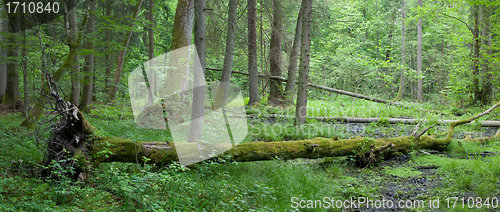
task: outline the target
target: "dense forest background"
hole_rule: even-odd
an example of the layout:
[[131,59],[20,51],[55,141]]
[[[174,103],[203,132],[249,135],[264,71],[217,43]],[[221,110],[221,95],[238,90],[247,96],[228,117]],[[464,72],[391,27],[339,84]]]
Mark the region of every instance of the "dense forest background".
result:
[[[303,208],[293,200],[322,200],[326,197],[342,201],[356,196],[388,200],[439,201],[442,209],[497,209],[500,184],[500,101],[500,0],[163,0],[84,0],[38,1],[52,6],[40,8],[41,14],[9,13],[15,1],[0,0],[0,211],[92,211],[96,210],[181,211],[286,211]],[[146,71],[149,61],[187,46],[195,46],[207,83],[221,85],[205,103],[204,89],[192,89],[185,101],[169,101],[152,88],[157,79]],[[189,137],[181,142],[173,138],[172,127],[144,128],[138,118],[168,123],[187,117]],[[230,140],[230,149],[215,157],[203,155],[202,128],[208,129],[208,136]],[[201,162],[184,166],[177,151],[183,145],[194,147],[192,153]],[[138,85],[148,88],[138,92],[146,106],[137,115],[129,88]],[[216,125],[205,124],[204,119],[194,119],[215,111],[221,113]],[[142,81],[130,86],[129,76],[142,69]],[[242,128],[232,128],[227,117],[243,119]],[[429,205],[410,205],[407,210],[431,210]],[[462,198],[463,205],[450,206],[449,197]],[[185,117],[168,108],[168,103],[175,103]],[[168,86],[178,86],[180,80],[166,77]],[[241,106],[233,99],[241,89],[243,100]],[[244,134],[236,143],[232,133],[237,131]],[[225,114],[235,108],[243,114]],[[465,200],[475,202],[471,208]]]
[[[318,1],[313,4],[310,71],[309,82],[334,88],[392,99],[412,101],[433,101],[443,105],[452,105],[458,107],[474,104],[488,104],[498,98],[499,74],[499,42],[500,24],[498,1],[426,1],[420,7],[418,1],[377,1]],[[177,1],[139,1],[74,1],[77,5],[74,19],[70,16],[60,16],[51,22],[21,31],[15,30],[16,26],[7,27],[5,13],[2,23],[2,56],[4,65],[0,66],[1,79],[0,94],[4,103],[24,99],[28,109],[39,96],[43,75],[44,60],[48,71],[54,72],[61,66],[70,51],[69,41],[79,33],[83,34],[79,41],[77,57],[71,67],[66,67],[71,74],[64,74],[59,84],[72,101],[83,107],[95,102],[127,101],[127,74],[149,59],[172,50],[172,35]],[[256,25],[257,69],[259,74],[287,77],[289,64],[301,1],[285,1],[277,3],[282,13],[273,13],[273,1],[257,0]],[[227,1],[206,1],[206,68],[222,69],[224,59],[228,17]],[[248,72],[248,39],[247,4],[238,0],[237,11],[233,71]],[[270,52],[272,41],[274,16],[278,16],[279,54],[281,59],[277,73],[271,73]],[[248,76],[232,74],[231,82],[240,86],[248,97]],[[268,79],[259,79],[259,92],[264,102],[267,98],[270,88]],[[222,73],[207,71],[207,81],[219,81]],[[422,23],[421,46],[419,51],[418,26],[420,18]],[[325,96],[325,91],[311,90],[312,97]],[[116,97],[109,90],[115,86],[119,88]],[[86,9],[91,3],[97,5],[90,11]],[[86,29],[82,29],[83,19],[89,19],[85,25]],[[278,88],[284,90],[285,86],[280,84]],[[418,57],[421,50],[421,63]],[[8,33],[14,29],[17,33]]]

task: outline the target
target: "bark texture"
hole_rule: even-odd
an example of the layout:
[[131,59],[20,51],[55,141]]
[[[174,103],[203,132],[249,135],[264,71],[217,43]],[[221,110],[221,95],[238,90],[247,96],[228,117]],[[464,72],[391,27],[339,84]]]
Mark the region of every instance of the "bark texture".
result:
[[404,95],[405,89],[405,76],[406,56],[406,41],[405,43],[406,35],[406,26],[405,22],[406,18],[406,13],[405,9],[406,5],[405,0],[402,0],[401,14],[402,18],[401,27],[401,55],[402,53],[401,60],[401,66],[402,66],[400,78],[400,83],[397,96],[396,96],[395,100],[397,101],[401,101]]
[[195,43],[199,60],[200,59],[201,71],[194,71],[194,84],[192,108],[191,118],[191,122],[188,141],[193,142],[197,142],[201,140],[202,134],[203,125],[204,107],[205,100],[206,86],[204,86],[205,80],[204,74],[205,70],[205,63],[206,41],[206,30],[205,9],[206,5],[205,0],[196,0],[194,5],[195,13]]
[[[93,92],[93,77],[95,73],[95,59],[94,52],[90,54],[85,56],[84,76],[83,85],[82,95],[80,105],[81,110],[85,111],[90,104],[92,100]],[[95,51],[95,40],[93,39],[95,31],[95,20],[96,4],[96,0],[88,0],[88,6],[90,10],[88,21],[86,28],[86,33],[89,37],[86,44],[86,49],[91,51]]]
[[[68,33],[67,41],[70,51],[78,52],[79,46],[77,44],[78,30],[77,21],[76,6],[77,0],[67,0],[67,8],[71,8],[67,13],[67,24],[68,28],[67,29]],[[79,57],[77,52],[72,63],[70,74],[71,76],[71,87],[70,102],[75,105],[78,105],[80,98],[80,72]]]
[[472,66],[473,72],[473,86],[474,98],[474,102],[477,102],[481,100],[481,93],[479,81],[480,75],[479,69],[480,65],[480,37],[479,39],[480,34],[479,25],[480,25],[479,20],[479,6],[475,5],[472,6],[473,30],[473,59],[473,68]]
[[234,55],[235,41],[237,22],[236,24],[237,18],[237,6],[238,0],[229,0],[229,9],[228,18],[227,33],[224,62],[221,81],[218,89],[214,98],[214,104],[215,108],[220,108],[224,106],[229,90],[230,80],[233,65]]
[[293,102],[293,100],[296,81],[296,78],[298,66],[298,60],[301,42],[302,30],[302,18],[303,10],[301,6],[297,19],[295,33],[293,43],[293,45],[290,51],[290,59],[288,69],[288,74],[286,86],[285,91],[285,98],[289,104]]
[[[113,57],[114,51],[110,44],[109,46],[108,44],[106,51],[105,52],[105,77],[104,81],[105,87],[105,91],[109,91],[110,87],[111,75],[113,68]],[[106,17],[111,17],[112,13],[112,9],[113,1],[106,1],[105,3],[105,7],[104,12]],[[106,29],[105,32],[104,39],[106,43],[111,43],[113,40],[113,34],[111,29]]]
[[[281,4],[279,0],[273,0],[273,16],[271,37],[270,44],[270,51],[269,55],[270,59],[270,72],[272,76],[276,76],[281,77],[282,73],[282,49],[281,45],[282,39],[282,17]],[[283,98],[281,82],[277,81],[270,81],[269,88],[270,86],[269,103],[273,105],[279,105],[283,104],[284,96]]]
[[20,20],[20,14],[13,14],[9,16],[9,28],[11,33],[9,34],[7,52],[8,56],[7,69],[7,79],[5,93],[2,103],[13,103],[14,107],[16,101],[20,100],[19,81],[19,64],[18,57],[19,45],[18,34],[21,28],[19,18]]
[[312,0],[303,0],[301,5],[303,12],[302,34],[301,45],[300,65],[299,72],[299,77],[297,99],[295,114],[295,124],[300,125],[305,123],[307,111],[308,86],[310,63],[311,52],[310,54],[311,37],[312,9]]
[[249,105],[253,105],[259,103],[260,99],[259,94],[258,80],[257,57],[257,46],[256,13],[256,0],[247,0],[248,16],[248,62],[249,84]]
[[[422,18],[419,18],[418,22],[417,31],[417,35],[418,39],[417,44],[417,77],[418,75],[417,84],[417,100],[420,102],[424,101],[423,100],[423,81],[422,76],[423,78],[422,71]],[[419,7],[422,7],[422,0],[418,0],[418,3]]]
[[177,5],[174,23],[174,28],[172,38],[172,42],[169,50],[173,50],[187,46],[191,44],[191,37],[193,25],[194,11],[194,0],[179,0]]
[[[5,94],[6,87],[7,81],[7,53],[8,47],[4,45],[0,46],[0,103],[1,103]],[[0,5],[0,40],[2,44],[7,42],[7,37],[3,34],[9,31],[8,28],[8,17],[6,11],[6,10],[3,5]]]

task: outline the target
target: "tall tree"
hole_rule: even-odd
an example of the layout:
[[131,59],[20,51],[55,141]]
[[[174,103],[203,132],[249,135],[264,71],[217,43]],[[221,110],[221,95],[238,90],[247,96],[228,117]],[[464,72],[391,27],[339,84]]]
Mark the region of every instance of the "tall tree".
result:
[[291,103],[293,98],[293,92],[295,88],[297,71],[298,59],[300,49],[302,32],[302,12],[303,14],[302,7],[301,7],[298,15],[295,32],[294,38],[293,45],[290,51],[290,58],[288,70],[288,74],[285,92],[285,97],[289,103]]
[[214,108],[219,108],[223,107],[228,94],[231,74],[232,73],[232,69],[234,57],[234,53],[236,34],[235,36],[237,24],[237,6],[238,0],[229,0],[229,7],[226,44],[223,70],[219,88],[218,89],[214,99]]
[[18,55],[19,45],[18,37],[16,33],[19,33],[21,28],[19,18],[20,20],[20,13],[16,13],[18,14],[13,14],[9,15],[9,28],[11,33],[9,35],[9,41],[7,46],[8,50],[7,75],[7,80],[5,93],[2,103],[14,103],[20,99],[19,84]]
[[6,85],[7,81],[7,62],[6,57],[7,59],[7,46],[4,44],[8,43],[7,39],[4,35],[8,30],[8,17],[5,9],[3,5],[4,4],[0,4],[0,44],[1,42],[0,47],[0,104],[5,94]]
[[[194,0],[178,0],[175,17],[172,35],[172,41],[170,47],[171,50],[179,49],[191,45],[191,41],[193,30],[194,8]],[[189,71],[187,66],[178,59],[171,57],[169,62],[171,66],[172,65],[177,66],[175,71],[169,71],[167,74],[167,79],[166,86],[168,91],[180,91],[183,81],[178,79],[185,79]],[[189,59],[189,55],[177,55],[181,58]]]
[[191,44],[192,31],[193,27],[194,9],[194,0],[178,0],[175,17],[172,36],[172,40],[170,48],[172,50],[188,46]]
[[154,45],[154,5],[154,0],[148,0],[148,9],[147,18],[149,22],[148,31],[148,56],[150,60],[154,58],[155,46]]
[[87,3],[90,10],[89,12],[89,16],[86,28],[86,33],[89,37],[86,43],[86,49],[90,51],[91,53],[85,56],[84,77],[83,84],[82,97],[80,102],[80,106],[82,110],[87,110],[88,105],[90,105],[92,99],[93,93],[93,77],[95,70],[95,58],[94,54],[95,46],[95,40],[93,39],[95,31],[95,20],[96,4],[96,0],[88,0]]
[[[68,26],[68,30],[67,40],[70,50],[75,48],[77,52],[79,47],[76,41],[78,36],[77,15],[77,10],[76,6],[77,0],[67,0],[66,8],[68,8],[67,15],[67,22],[66,26]],[[80,56],[76,55],[71,68],[71,87],[70,102],[74,104],[74,105],[78,105],[80,98],[80,74],[79,57]]]
[[481,100],[481,91],[479,82],[480,74],[479,70],[480,64],[480,31],[479,27],[480,23],[479,12],[479,6],[477,5],[472,5],[471,11],[472,15],[473,23],[473,27],[472,31],[473,35],[473,67],[472,65],[473,71],[473,83],[474,103],[475,103]]
[[[104,78],[105,91],[109,91],[110,87],[110,83],[111,75],[113,68],[113,58],[114,52],[111,45],[108,45],[106,50],[105,53],[105,80]],[[104,12],[105,16],[107,17],[111,17],[112,13],[113,3],[113,1],[105,1]],[[104,34],[104,41],[107,43],[111,43],[113,40],[113,34],[112,30],[109,28],[105,30]]]
[[401,27],[401,55],[402,53],[401,60],[401,66],[400,83],[397,96],[396,96],[395,100],[399,101],[403,98],[405,90],[405,76],[406,56],[406,41],[405,43],[406,35],[406,22],[405,24],[406,17],[405,4],[406,6],[405,0],[402,0],[401,14],[402,18]]
[[295,114],[295,125],[299,125],[304,124],[306,120],[307,110],[308,86],[309,77],[310,61],[311,54],[310,50],[311,44],[311,35],[312,13],[312,0],[302,0],[303,21],[302,28],[301,49],[300,62],[298,87],[297,100]]
[[256,0],[247,0],[248,16],[248,61],[249,83],[249,95],[250,97],[248,105],[252,105],[257,103],[260,101],[258,83],[257,55],[257,41],[256,18]]
[[114,78],[114,82],[110,87],[108,94],[108,99],[113,101],[116,97],[117,87],[121,80],[121,76],[123,72],[124,61],[125,57],[130,41],[135,24],[135,20],[136,20],[140,11],[140,9],[144,0],[138,0],[138,1],[134,9],[134,14],[133,14],[130,26],[130,30],[127,32],[122,48],[118,54],[116,71],[115,74]]
[[206,37],[205,0],[196,0],[194,5],[195,13],[195,21],[194,38],[199,60],[200,60],[201,71],[194,71],[194,84],[193,97],[191,119],[190,131],[188,140],[192,142],[200,141],[202,134],[203,123],[204,107],[205,98],[206,86],[204,86],[205,80],[204,76],[205,70]]
[[[23,73],[23,113],[25,117],[28,117],[30,108],[29,89],[28,80],[27,61],[27,57],[26,36],[26,30],[23,30],[22,33],[23,40],[22,41],[22,50],[21,48],[22,62],[21,62]],[[25,22],[24,17],[25,19],[25,15],[21,13],[21,22],[23,23]]]
[[[282,65],[282,49],[281,45],[282,37],[282,22],[281,1],[277,0],[273,0],[273,16],[271,37],[270,44],[270,54],[269,52],[270,60],[270,71],[272,76],[276,76],[281,77],[282,73],[281,67]],[[281,88],[281,82],[272,80],[270,83],[270,89],[269,102],[274,105],[281,105],[284,99]]]
[[481,34],[482,39],[484,52],[482,57],[483,57],[482,65],[483,75],[483,81],[481,99],[481,104],[485,105],[489,104],[493,100],[494,90],[492,80],[493,74],[492,76],[491,61],[492,54],[491,29],[491,7],[487,5],[480,6],[481,14],[481,22],[483,23],[482,32],[482,36]]
[[[417,84],[417,100],[420,102],[424,101],[423,100],[423,79],[422,72],[422,19],[420,16],[418,20],[417,33],[418,38],[417,45],[417,77],[418,75]],[[422,0],[418,0],[418,4],[421,9],[422,7]]]

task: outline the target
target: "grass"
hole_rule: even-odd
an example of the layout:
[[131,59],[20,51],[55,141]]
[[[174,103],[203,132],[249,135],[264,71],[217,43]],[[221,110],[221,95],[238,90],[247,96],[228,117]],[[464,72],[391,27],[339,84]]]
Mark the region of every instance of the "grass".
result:
[[[126,211],[130,210],[147,211],[191,211],[204,209],[208,211],[293,211],[291,198],[319,200],[326,197],[343,200],[353,197],[368,197],[374,199],[432,199],[440,196],[441,201],[448,196],[481,197],[500,196],[500,155],[481,157],[474,154],[485,152],[500,152],[500,140],[483,143],[453,142],[446,153],[439,155],[428,155],[413,151],[405,160],[390,160],[373,167],[362,169],[355,167],[353,157],[324,158],[315,160],[305,159],[235,163],[202,163],[190,169],[176,164],[162,167],[140,164],[110,163],[94,164],[93,173],[83,182],[74,182],[64,178],[57,181],[43,180],[37,174],[44,168],[39,165],[43,159],[44,142],[36,146],[35,132],[18,127],[23,118],[20,114],[9,114],[0,116],[0,211]],[[413,126],[399,125],[384,126],[381,122],[366,126],[360,131],[354,131],[344,125],[309,122],[303,127],[295,128],[289,119],[274,123],[258,120],[249,125],[249,134],[245,141],[249,142],[257,140],[269,141],[306,139],[316,137],[334,137],[345,138],[359,134],[367,136],[406,134]],[[99,110],[86,114],[86,118],[99,129],[99,134],[124,137],[134,140],[159,141],[169,139],[168,131],[137,128],[134,122],[131,110],[126,107],[98,106]],[[337,98],[331,105],[342,101],[346,109],[342,111],[332,109],[320,110],[324,115],[341,116],[358,111],[360,117],[376,116],[385,106],[370,110],[357,109],[344,98]],[[327,101],[311,101],[310,107],[329,106]],[[408,114],[395,110],[382,114],[388,117]],[[437,169],[421,170],[420,166],[436,165]],[[260,106],[267,112],[279,111],[279,109]],[[472,126],[458,129],[466,132],[475,130]],[[418,117],[417,111],[412,111],[409,116]],[[353,104],[370,105],[356,100]]]

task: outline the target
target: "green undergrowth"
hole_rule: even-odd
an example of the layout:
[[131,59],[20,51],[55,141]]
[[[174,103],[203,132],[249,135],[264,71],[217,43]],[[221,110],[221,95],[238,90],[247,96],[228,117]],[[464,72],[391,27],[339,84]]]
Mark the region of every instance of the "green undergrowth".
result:
[[[291,198],[321,200],[324,196],[342,200],[352,197],[369,197],[373,199],[428,199],[453,196],[491,197],[500,195],[500,143],[498,139],[486,143],[452,142],[447,152],[429,155],[416,150],[402,160],[388,160],[367,168],[362,169],[354,166],[354,156],[315,159],[275,160],[268,161],[237,163],[233,162],[201,164],[188,168],[175,164],[163,167],[133,163],[105,163],[92,165],[93,172],[84,181],[76,182],[63,178],[57,181],[47,181],[39,178],[46,143],[36,146],[35,131],[18,127],[23,119],[21,114],[0,115],[0,211],[190,211],[204,209],[208,211],[291,211]],[[251,124],[246,141],[295,140],[318,137],[345,138],[356,135],[342,125],[332,125],[311,121],[301,129],[293,127],[292,122],[270,123],[259,122]],[[136,128],[130,111],[121,113],[121,107],[101,106],[99,112],[92,112],[85,117],[98,129],[97,134],[122,137],[144,141],[159,141],[169,139],[167,131]],[[387,135],[391,132],[398,134],[411,130],[413,126],[374,123],[364,129],[366,136]],[[474,126],[461,126],[456,130],[475,131]],[[422,166],[435,167],[430,169],[421,169]],[[277,128],[284,129],[282,134]]]
[[[406,108],[368,101],[366,100],[343,96],[333,96],[319,100],[309,100],[307,115],[311,117],[362,117],[371,118],[369,117],[393,118],[434,119],[438,117],[441,119],[458,119],[470,117],[474,114],[484,111],[484,108],[477,107],[457,108],[448,104],[415,103],[415,102],[404,101],[400,103],[408,107]],[[295,115],[295,106],[275,107],[264,104],[259,104],[259,106],[248,108],[247,113],[259,115],[274,114],[279,114],[293,116]],[[490,119],[496,119],[500,118],[500,112],[495,112],[491,115],[488,115]],[[462,116],[458,117],[452,113],[459,111],[464,113]],[[436,111],[448,115],[438,115],[428,111]]]

